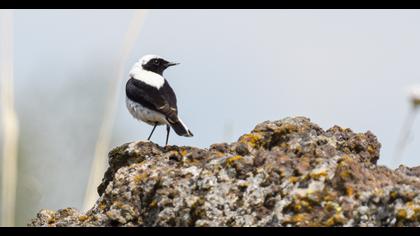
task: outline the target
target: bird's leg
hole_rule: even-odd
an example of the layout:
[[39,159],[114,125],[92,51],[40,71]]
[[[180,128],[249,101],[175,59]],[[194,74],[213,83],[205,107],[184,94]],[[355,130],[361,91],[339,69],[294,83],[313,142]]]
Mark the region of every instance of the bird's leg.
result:
[[170,130],[170,126],[168,124],[166,128],[167,131],[166,142],[165,146],[167,146],[169,137]]
[[157,124],[156,122],[147,140],[150,140],[151,137],[157,125]]

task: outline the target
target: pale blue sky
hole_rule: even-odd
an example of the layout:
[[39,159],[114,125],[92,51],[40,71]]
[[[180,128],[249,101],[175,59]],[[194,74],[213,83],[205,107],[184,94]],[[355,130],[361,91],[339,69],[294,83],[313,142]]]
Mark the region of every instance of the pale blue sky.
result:
[[[325,129],[336,124],[359,132],[372,131],[382,144],[380,164],[390,165],[401,126],[409,107],[405,90],[410,85],[420,83],[420,10],[150,10],[125,70],[145,54],[157,54],[182,64],[168,69],[165,75],[177,93],[180,116],[196,136],[190,138],[170,136],[170,144],[204,147],[216,142],[233,141],[260,122],[298,115],[306,116]],[[22,134],[20,164],[21,170],[18,194],[31,196],[31,200],[21,201],[19,221],[22,225],[41,208],[59,209],[69,206],[81,207],[89,170],[109,81],[115,78],[122,41],[132,15],[133,10],[17,10],[15,14],[15,76],[17,109],[21,119]],[[146,138],[152,127],[135,121],[124,107],[124,83],[122,83],[112,146]],[[409,166],[420,165],[420,116],[415,123],[411,140],[404,153],[403,162]],[[165,138],[165,128],[155,130],[153,141],[163,145]]]

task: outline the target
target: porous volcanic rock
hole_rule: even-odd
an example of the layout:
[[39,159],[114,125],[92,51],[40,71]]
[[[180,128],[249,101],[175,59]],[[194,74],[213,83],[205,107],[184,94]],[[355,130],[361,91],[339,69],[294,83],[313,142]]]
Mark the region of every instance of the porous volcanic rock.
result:
[[213,144],[207,149],[183,146],[171,146],[161,147],[151,142],[142,141],[125,144],[112,150],[109,154],[109,167],[98,189],[100,197],[92,208],[83,214],[72,207],[56,211],[44,210],[39,212],[29,225],[34,226],[419,226],[420,218],[420,167],[412,168],[401,166],[395,171],[376,164],[380,153],[380,143],[372,132],[356,133],[349,129],[335,126],[325,131],[305,117],[290,117],[277,121],[267,121],[257,125],[251,132],[240,137],[238,142]]

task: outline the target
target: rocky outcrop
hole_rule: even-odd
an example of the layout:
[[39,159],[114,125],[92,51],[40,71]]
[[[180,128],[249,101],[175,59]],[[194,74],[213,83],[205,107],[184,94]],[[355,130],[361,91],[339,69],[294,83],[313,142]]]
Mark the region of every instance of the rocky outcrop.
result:
[[376,165],[380,151],[380,144],[375,136],[371,132],[355,133],[348,129],[335,126],[325,131],[305,117],[294,117],[272,122],[267,121],[256,126],[253,131],[240,137],[238,142],[214,144],[207,149],[182,146],[171,146],[161,147],[153,143],[143,141],[125,144],[112,150],[109,154],[109,167],[98,190],[100,197],[92,208],[87,213],[81,213],[71,207],[57,211],[41,210],[29,225],[33,226],[418,226],[420,221],[420,168],[401,167],[394,171],[384,166]]

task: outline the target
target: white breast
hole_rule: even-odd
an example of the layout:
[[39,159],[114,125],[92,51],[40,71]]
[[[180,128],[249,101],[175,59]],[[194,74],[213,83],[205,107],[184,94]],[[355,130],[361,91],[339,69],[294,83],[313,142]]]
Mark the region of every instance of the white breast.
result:
[[135,118],[142,121],[154,126],[157,122],[159,126],[160,125],[168,124],[168,123],[164,115],[155,111],[154,111],[142,106],[142,105],[131,100],[127,97],[126,98],[126,104],[129,111]]
[[140,62],[137,62],[133,67],[130,72],[129,75],[133,78],[141,81],[149,85],[157,88],[158,89],[162,87],[164,83],[164,78],[160,75],[156,73],[149,71],[143,69]]

